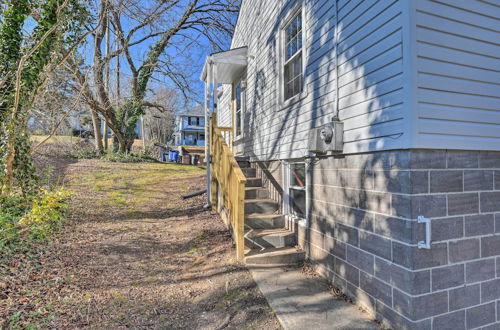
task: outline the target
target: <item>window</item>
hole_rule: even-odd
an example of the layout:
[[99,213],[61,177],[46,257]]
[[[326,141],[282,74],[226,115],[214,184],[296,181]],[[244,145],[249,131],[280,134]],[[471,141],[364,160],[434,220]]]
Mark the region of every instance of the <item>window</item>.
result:
[[245,91],[243,87],[241,82],[240,82],[235,86],[234,90],[235,114],[235,135],[236,137],[240,137],[242,136],[243,128],[243,119],[244,97],[244,93]]
[[305,163],[288,163],[287,188],[287,194],[288,206],[287,208],[288,214],[298,218],[306,219],[306,201],[307,197],[306,195],[307,191],[306,186],[306,170]]
[[286,26],[283,28],[284,44],[284,58],[283,77],[284,75],[283,84],[283,97],[285,101],[302,92],[303,86],[303,74],[302,51],[302,20],[301,11],[299,10]]

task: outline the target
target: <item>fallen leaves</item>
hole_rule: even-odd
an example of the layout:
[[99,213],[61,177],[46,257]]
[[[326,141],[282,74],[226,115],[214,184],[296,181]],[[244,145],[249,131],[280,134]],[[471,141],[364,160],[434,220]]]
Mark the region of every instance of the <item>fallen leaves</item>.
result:
[[[0,328],[9,326],[43,328],[173,328],[177,329],[214,328],[218,326],[247,327],[273,329],[279,328],[279,324],[255,285],[248,271],[235,264],[233,243],[218,215],[204,210],[204,197],[200,196],[187,200],[180,200],[179,195],[199,189],[205,183],[200,170],[178,179],[164,164],[122,164],[91,160],[63,161],[56,166],[63,182],[76,192],[71,201],[70,223],[49,245],[32,246],[32,253],[21,253],[9,257],[7,263],[0,267]],[[134,211],[127,210],[119,203],[110,203],[108,193],[110,189],[120,191],[119,196],[134,200]],[[97,178],[106,183],[101,190],[95,190],[91,178]],[[229,299],[223,299],[229,292],[238,292]],[[104,179],[107,173],[113,173],[113,180]],[[135,193],[148,199],[126,195]],[[150,179],[140,178],[151,172]],[[127,185],[121,179],[126,177]]]

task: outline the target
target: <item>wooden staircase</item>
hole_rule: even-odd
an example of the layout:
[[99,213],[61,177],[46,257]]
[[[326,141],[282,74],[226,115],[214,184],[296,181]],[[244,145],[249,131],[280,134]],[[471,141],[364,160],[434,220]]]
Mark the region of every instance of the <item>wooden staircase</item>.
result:
[[285,219],[284,215],[280,213],[280,204],[269,197],[269,191],[263,187],[262,179],[256,177],[256,169],[250,167],[248,160],[242,157],[236,157],[237,162],[247,179],[245,191],[245,263],[248,265],[281,265],[285,266],[296,265],[304,260],[304,252],[297,248],[296,235],[285,228]]

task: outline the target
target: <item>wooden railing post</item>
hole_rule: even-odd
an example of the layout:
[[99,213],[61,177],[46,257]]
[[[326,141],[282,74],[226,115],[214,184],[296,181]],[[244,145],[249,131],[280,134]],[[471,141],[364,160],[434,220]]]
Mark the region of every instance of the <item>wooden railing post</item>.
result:
[[[232,153],[231,149],[228,145],[227,140],[228,136],[232,140],[232,128],[226,127],[216,127],[216,117],[215,113],[210,123],[210,135],[212,143],[210,147],[212,158],[212,203],[214,211],[218,209],[216,202],[222,206],[224,217],[227,225],[231,228],[236,245],[236,252],[238,261],[244,261],[244,203],[246,179],[242,171]],[[219,188],[221,199],[217,201],[218,197],[217,191]]]

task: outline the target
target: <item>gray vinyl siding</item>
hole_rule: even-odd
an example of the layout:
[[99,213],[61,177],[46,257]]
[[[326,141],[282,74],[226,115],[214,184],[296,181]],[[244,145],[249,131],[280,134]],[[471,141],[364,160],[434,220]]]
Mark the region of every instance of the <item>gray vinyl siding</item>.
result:
[[442,0],[436,1],[418,0],[416,4],[414,18],[415,22],[416,74],[416,128],[415,147],[457,149],[490,150],[500,150],[500,1],[458,0]]
[[[256,159],[266,160],[304,157],[307,153],[307,143],[310,130],[331,120],[337,105],[337,90],[340,119],[345,122],[345,152],[349,153],[388,149],[404,148],[404,114],[402,28],[403,1],[393,0],[338,1],[302,0],[305,18],[303,26],[306,96],[299,102],[281,110],[278,98],[278,43],[280,24],[295,2],[272,0],[244,0],[233,39],[232,48],[248,46],[250,56],[247,71],[246,105],[243,148],[245,153]],[[219,125],[230,126],[232,116],[230,106],[231,86],[225,86],[219,109]],[[336,64],[336,47],[338,47]]]

